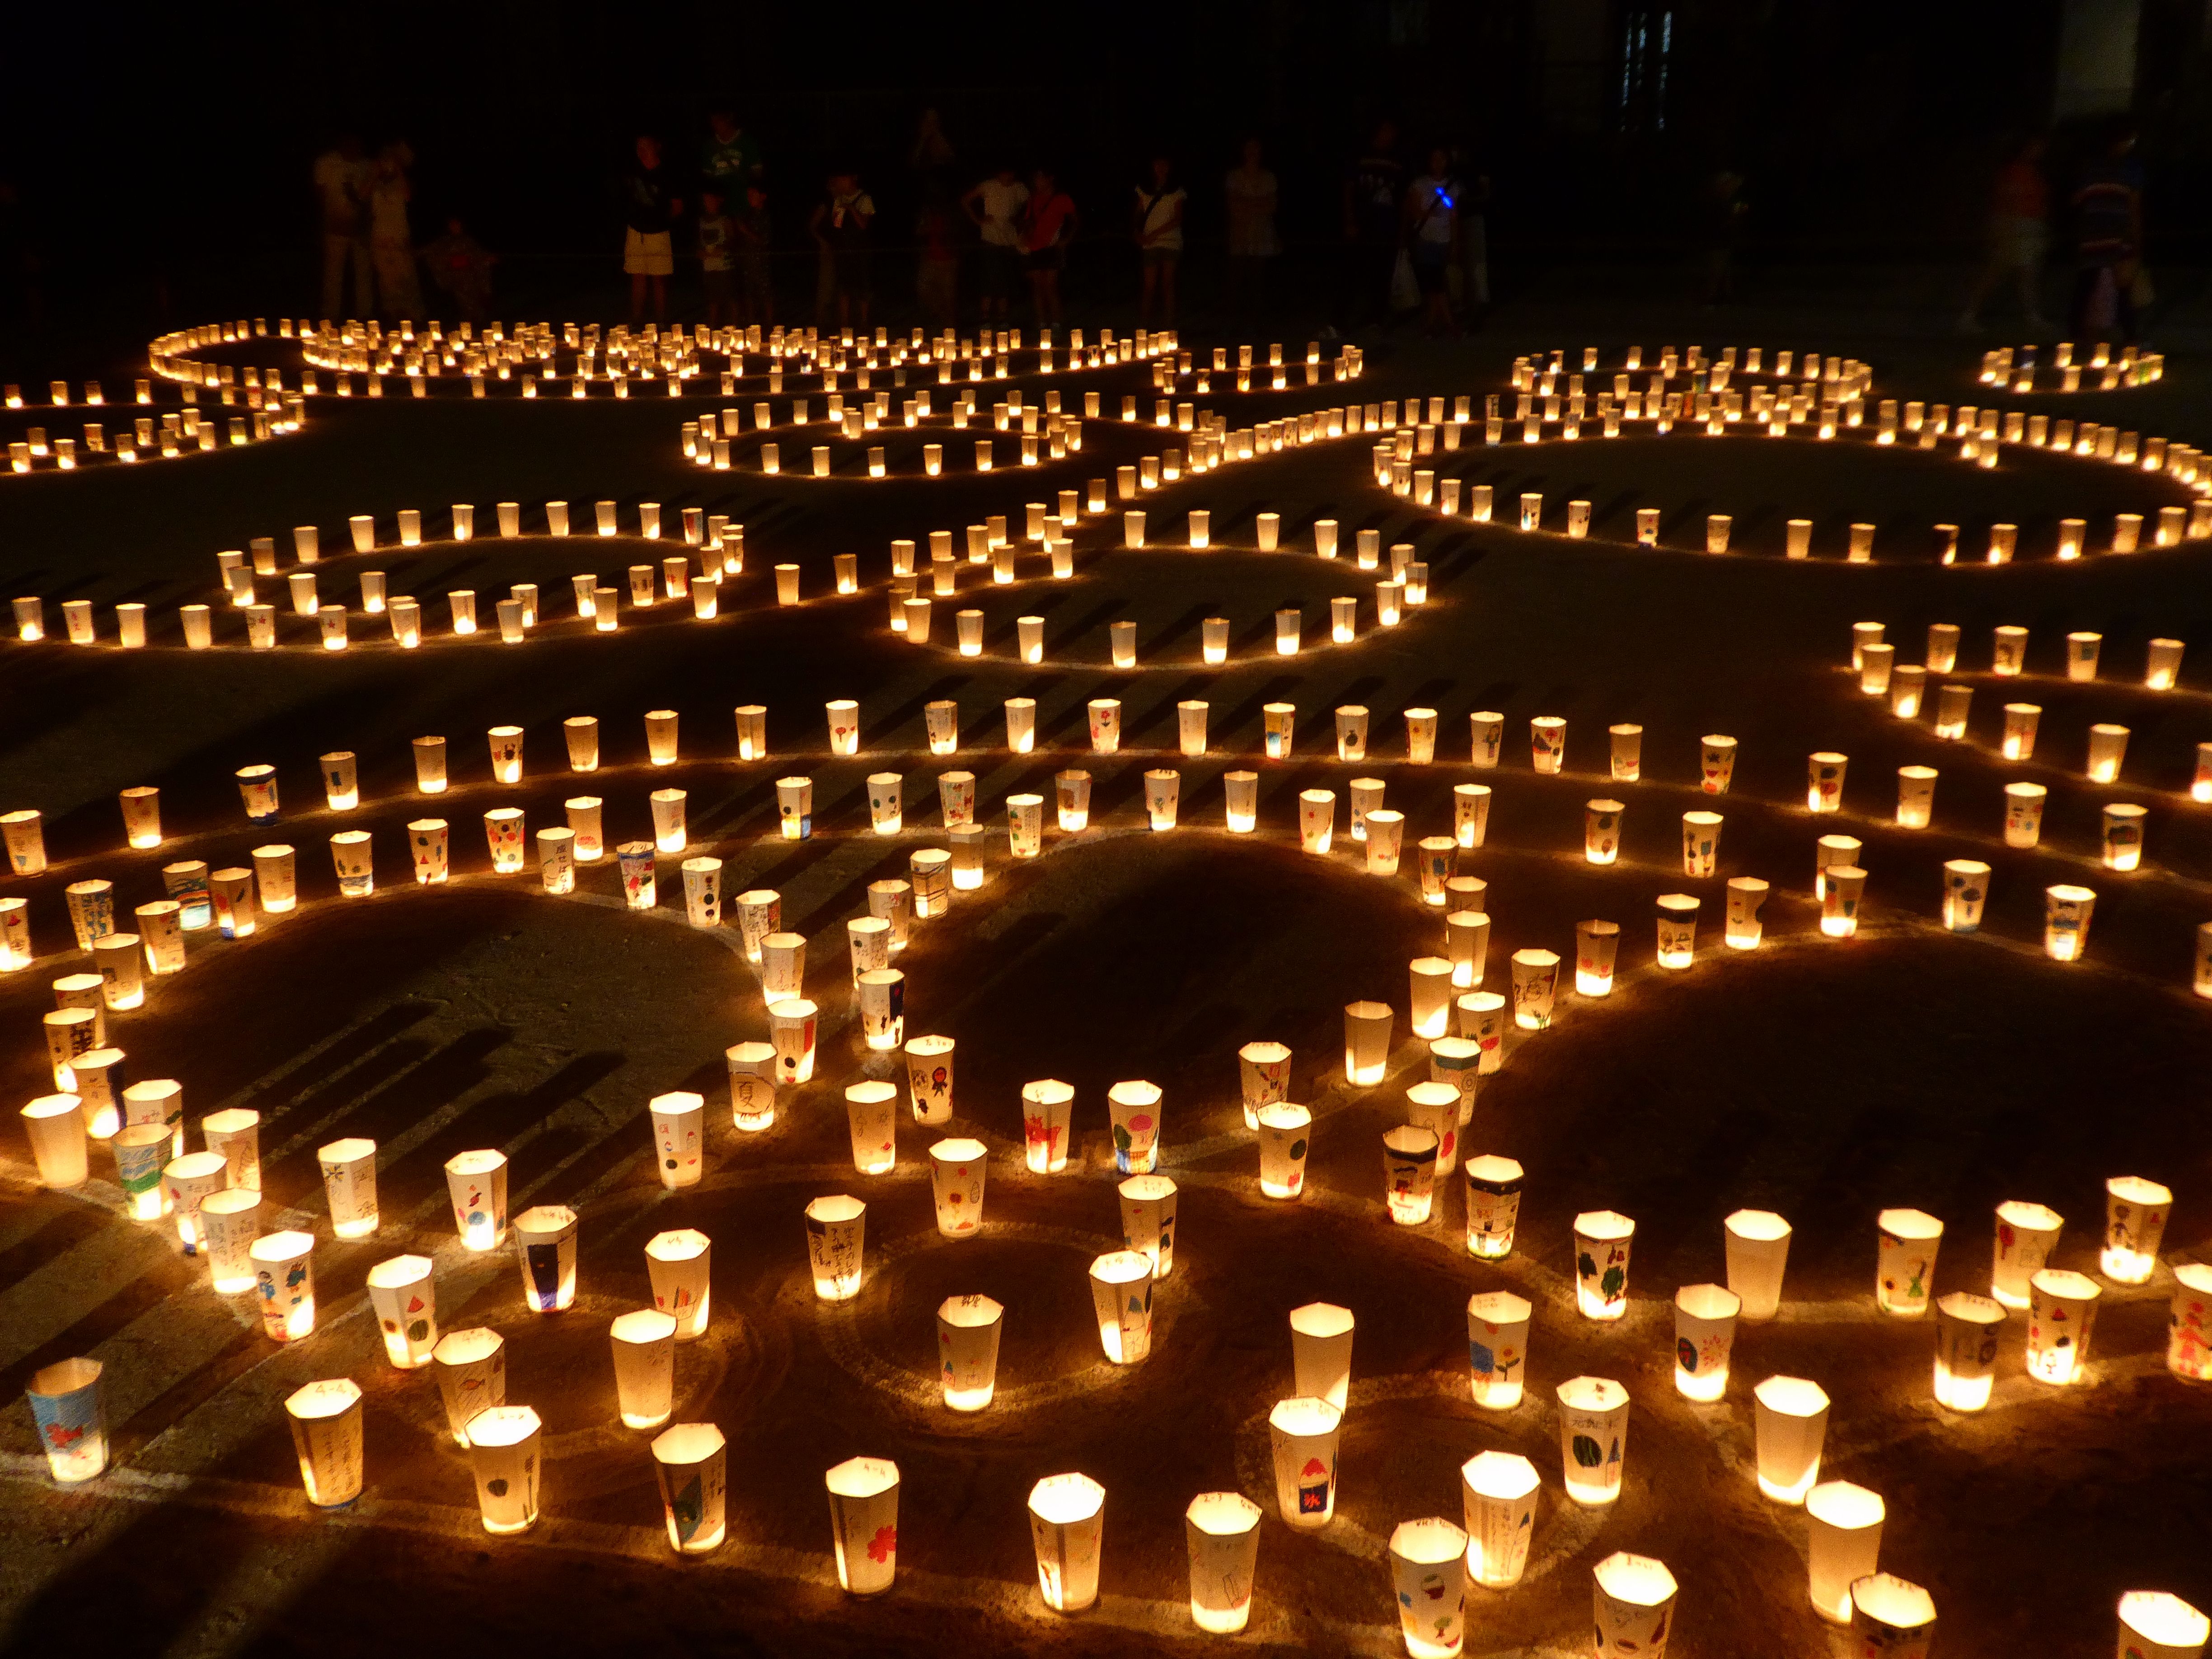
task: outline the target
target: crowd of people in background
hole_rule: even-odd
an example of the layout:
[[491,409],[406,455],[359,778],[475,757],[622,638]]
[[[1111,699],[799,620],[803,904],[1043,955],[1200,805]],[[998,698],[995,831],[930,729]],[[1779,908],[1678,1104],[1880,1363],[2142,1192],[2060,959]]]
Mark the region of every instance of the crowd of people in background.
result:
[[[915,202],[914,218],[889,227],[866,179],[848,165],[829,173],[802,211],[815,274],[811,313],[779,319],[769,159],[732,109],[713,112],[690,166],[679,166],[659,135],[638,134],[615,185],[632,319],[668,317],[673,282],[696,272],[699,307],[713,325],[811,320],[826,328],[871,326],[879,280],[897,289],[893,310],[942,328],[971,317],[1004,327],[1020,317],[1046,327],[1064,323],[1063,276],[1086,221],[1049,166],[1018,167],[1005,157],[981,173],[967,170],[934,110],[922,112],[892,199]],[[1382,120],[1340,175],[1341,246],[1329,326],[1338,331],[1411,319],[1429,334],[1454,335],[1480,319],[1491,303],[1486,225],[1491,180],[1451,146],[1431,145],[1416,171],[1394,122]],[[424,276],[467,320],[488,314],[495,259],[454,216],[437,239],[418,244],[411,221],[413,151],[402,141],[370,152],[348,134],[313,164],[323,231],[323,313],[422,317]],[[2133,338],[2151,287],[2142,261],[2142,175],[2131,125],[2113,123],[2076,168],[2062,205],[2071,246],[2072,289],[2065,323],[2078,337]],[[2055,218],[2045,140],[2031,137],[2013,145],[1996,177],[1988,216],[1988,256],[1960,320],[1972,332],[1994,295],[2011,288],[2031,333],[2050,329],[2041,300]],[[1133,182],[1123,230],[1112,212],[1097,216],[1095,240],[1127,239],[1139,326],[1172,326],[1178,318],[1194,198],[1174,155],[1152,153]],[[1285,244],[1278,225],[1282,189],[1259,138],[1247,138],[1206,205],[1226,228],[1219,301],[1243,317],[1270,303]],[[1723,305],[1736,298],[1736,255],[1750,212],[1742,176],[1723,166],[1709,176],[1695,213],[1703,302]],[[878,263],[896,250],[910,287]]]

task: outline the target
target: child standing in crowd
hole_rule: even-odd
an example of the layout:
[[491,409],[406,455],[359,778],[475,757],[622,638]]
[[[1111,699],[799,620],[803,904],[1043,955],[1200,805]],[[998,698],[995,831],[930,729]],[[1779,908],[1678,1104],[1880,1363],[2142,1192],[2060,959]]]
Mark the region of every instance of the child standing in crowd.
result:
[[1172,325],[1176,309],[1176,273],[1184,240],[1182,227],[1187,193],[1174,179],[1172,161],[1161,155],[1152,161],[1150,184],[1136,186],[1133,220],[1134,234],[1140,251],[1141,282],[1139,317],[1139,326],[1150,325],[1157,301],[1160,322]]
[[684,205],[675,189],[672,170],[665,164],[659,138],[642,134],[635,140],[635,162],[623,176],[623,196],[625,222],[624,270],[630,278],[632,320],[641,319],[649,290],[655,319],[665,317],[667,279],[673,270],[672,227]]
[[737,319],[732,270],[736,226],[724,210],[724,191],[711,184],[702,187],[696,232],[702,265],[707,323],[712,327]]
[[872,198],[862,190],[855,174],[847,171],[829,176],[825,199],[816,207],[809,224],[822,252],[821,325],[828,326],[833,307],[838,326],[864,326],[867,323],[870,296],[868,236],[876,209]]
[[1036,320],[1039,327],[1054,326],[1064,321],[1059,283],[1066,262],[1066,248],[1076,235],[1079,223],[1072,198],[1059,190],[1052,171],[1041,167],[1035,171],[1023,219],[1023,243],[1034,301]]
[[749,325],[768,326],[772,321],[773,301],[768,257],[770,233],[764,189],[757,181],[744,186],[744,204],[733,217],[738,287],[737,322]]
[[1012,166],[1002,166],[994,176],[975,185],[961,198],[962,205],[981,233],[981,315],[987,322],[995,313],[1003,325],[1024,263],[1023,214],[1030,193]]
[[455,301],[465,320],[479,323],[488,320],[492,284],[490,273],[496,258],[467,232],[461,218],[455,215],[447,221],[447,234],[428,244],[422,252],[434,285]]

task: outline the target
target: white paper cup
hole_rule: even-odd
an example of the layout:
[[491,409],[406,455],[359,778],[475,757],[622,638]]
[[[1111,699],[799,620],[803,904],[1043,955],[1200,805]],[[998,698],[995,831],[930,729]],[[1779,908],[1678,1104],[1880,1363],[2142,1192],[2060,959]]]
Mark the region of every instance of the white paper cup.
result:
[[477,1413],[468,1422],[468,1445],[477,1486],[482,1522],[487,1533],[500,1535],[525,1532],[537,1522],[541,1488],[541,1425],[537,1413],[530,1407],[496,1405]]
[[395,1369],[411,1370],[428,1364],[440,1340],[436,1316],[434,1264],[428,1257],[404,1255],[377,1263],[367,1275],[370,1299],[388,1358]]
[[297,1340],[313,1332],[316,1312],[312,1256],[314,1241],[311,1234],[297,1231],[281,1231],[256,1238],[249,1249],[264,1334],[279,1343]]
[[285,1398],[285,1407],[307,1501],[319,1507],[343,1507],[359,1497],[363,1485],[363,1442],[361,1389],[348,1378],[310,1382]]
[[2101,1288],[2092,1279],[2078,1273],[2045,1267],[2031,1277],[2026,1358],[2028,1376],[2038,1381],[2062,1386],[2080,1382],[2087,1374],[2092,1334]]
[[502,1152],[486,1149],[465,1152],[448,1160],[445,1167],[456,1228],[465,1248],[477,1253],[496,1248],[505,1241],[507,1227],[507,1162]]
[[724,1437],[715,1425],[704,1424],[684,1424],[668,1427],[650,1443],[671,1545],[680,1554],[704,1554],[719,1547],[726,1536],[726,1449]]
[[100,1361],[81,1357],[64,1359],[40,1369],[33,1374],[27,1388],[34,1427],[54,1480],[62,1485],[75,1485],[94,1478],[106,1468],[108,1449],[100,1382],[103,1368]]
[[1937,1618],[1932,1598],[1922,1587],[1889,1574],[1877,1572],[1853,1582],[1850,1587],[1851,1613],[1850,1622],[1852,1644],[1858,1653],[1872,1659],[1928,1659]]
[[856,1456],[830,1468],[824,1476],[831,1516],[836,1565],[841,1587],[854,1595],[872,1595],[890,1589],[896,1571],[900,1476],[896,1463],[882,1459]]
[[1297,1200],[1304,1191],[1304,1166],[1310,1139],[1311,1114],[1304,1105],[1285,1102],[1261,1108],[1256,1113],[1260,1160],[1260,1186],[1264,1197]]
[[1318,1530],[1333,1519],[1336,1482],[1338,1443],[1342,1416],[1340,1409],[1322,1398],[1297,1397],[1277,1402],[1268,1419],[1279,1516],[1286,1524],[1297,1530]]
[[1556,1390],[1565,1488],[1569,1498],[1585,1506],[1607,1505],[1618,1499],[1624,1467],[1629,1408],[1629,1393],[1620,1383],[1606,1379],[1580,1376],[1559,1385]]
[[995,1370],[1003,1326],[1003,1306],[987,1296],[969,1295],[948,1298],[937,1309],[938,1334],[943,1395],[947,1407],[962,1412],[980,1411],[990,1404],[995,1387]]
[[1731,1213],[1723,1223],[1728,1287],[1741,1299],[1740,1317],[1753,1323],[1773,1317],[1778,1308],[1791,1235],[1790,1224],[1772,1212],[1744,1210]]
[[1449,1659],[1461,1652],[1464,1641],[1463,1606],[1468,1573],[1468,1536],[1460,1527],[1439,1516],[1401,1522],[1390,1534],[1389,1552],[1400,1613],[1401,1636],[1411,1659]]
[[1601,1321],[1620,1320],[1626,1312],[1629,1264],[1636,1223],[1629,1218],[1608,1210],[1578,1213],[1573,1222],[1578,1310],[1587,1318]]
[[1640,1659],[1663,1659],[1674,1620],[1677,1583],[1664,1564],[1654,1559],[1617,1551],[1593,1568],[1595,1650],[1599,1655],[1634,1654]]
[[1103,1254],[1091,1261],[1089,1278],[1101,1344],[1109,1362],[1118,1365],[1139,1363],[1148,1357],[1151,1346],[1153,1284],[1152,1261],[1142,1252],[1122,1250]]
[[1532,1304],[1510,1291],[1480,1292],[1470,1297],[1467,1309],[1470,1386],[1474,1403],[1491,1411],[1509,1411],[1518,1406],[1523,1397]]
[[1249,1620],[1261,1510],[1238,1492],[1200,1493],[1186,1510],[1186,1537],[1189,1571],[1191,1615],[1197,1628],[1209,1633],[1233,1633],[1244,1630]]
[[1850,1585],[1876,1571],[1886,1511],[1883,1501],[1876,1493],[1847,1481],[1837,1480],[1817,1484],[1807,1494],[1805,1504],[1808,1526],[1809,1597],[1820,1618],[1838,1625],[1849,1624],[1851,1608]]
[[1829,1397],[1816,1383],[1802,1378],[1778,1376],[1766,1378],[1753,1389],[1758,1486],[1764,1497],[1787,1504],[1802,1504],[1818,1477],[1830,1405]]
[[495,1331],[478,1328],[448,1334],[436,1343],[432,1360],[448,1428],[458,1445],[469,1446],[468,1425],[480,1413],[504,1404],[507,1368],[504,1341]]
[[814,1200],[806,1206],[805,1218],[810,1261],[817,1297],[824,1301],[845,1301],[857,1295],[863,1281],[863,1254],[866,1204],[849,1196],[838,1195]]
[[1030,1493],[1028,1507],[1041,1593],[1047,1608],[1068,1613],[1085,1610],[1097,1601],[1103,1539],[1103,1488],[1079,1473],[1050,1476],[1037,1482]]
[[538,1206],[514,1218],[514,1227],[526,1306],[538,1313],[558,1313],[572,1305],[575,1291],[578,1218],[574,1211],[561,1206]]
[[1737,1317],[1741,1309],[1741,1299],[1732,1291],[1717,1285],[1707,1284],[1680,1287],[1674,1298],[1675,1354],[1674,1384],[1684,1397],[1700,1401],[1717,1401],[1725,1393]]
[[1468,1569],[1476,1582],[1488,1588],[1508,1588],[1520,1582],[1528,1555],[1540,1480],[1534,1465],[1518,1455],[1492,1450],[1482,1452],[1463,1464],[1461,1468],[1464,1529],[1469,1540],[1467,1553]]
[[334,1236],[343,1240],[369,1237],[378,1230],[380,1216],[377,1195],[376,1144],[373,1139],[354,1137],[327,1143],[318,1150],[318,1161],[323,1177],[330,1218]]

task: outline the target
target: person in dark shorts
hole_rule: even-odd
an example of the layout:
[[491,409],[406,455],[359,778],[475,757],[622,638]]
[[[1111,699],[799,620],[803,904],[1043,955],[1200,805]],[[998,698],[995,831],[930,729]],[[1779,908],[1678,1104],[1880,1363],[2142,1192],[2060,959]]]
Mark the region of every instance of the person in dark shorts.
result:
[[1038,327],[1054,326],[1064,320],[1059,280],[1066,263],[1066,249],[1078,234],[1079,220],[1073,199],[1059,189],[1054,173],[1047,167],[1036,168],[1024,219],[1024,246]]
[[869,241],[875,206],[853,172],[843,172],[829,177],[825,198],[815,209],[810,225],[823,258],[823,324],[828,325],[833,308],[837,326],[865,326],[868,320],[870,295]]

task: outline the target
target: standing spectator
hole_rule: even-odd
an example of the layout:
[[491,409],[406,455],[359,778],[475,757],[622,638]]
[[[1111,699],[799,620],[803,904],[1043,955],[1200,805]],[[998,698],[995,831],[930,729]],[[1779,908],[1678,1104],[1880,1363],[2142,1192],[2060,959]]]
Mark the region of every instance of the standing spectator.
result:
[[491,288],[491,270],[496,258],[467,232],[460,216],[448,217],[446,234],[429,243],[422,252],[434,285],[454,300],[465,320],[478,324],[488,319]]
[[946,190],[939,180],[933,179],[926,185],[916,226],[920,250],[915,294],[926,323],[939,328],[957,323],[957,281],[959,251],[954,240],[955,217]]
[[321,316],[337,320],[342,314],[345,272],[349,259],[354,268],[355,313],[364,319],[374,314],[367,192],[373,171],[357,134],[341,135],[334,148],[316,159],[313,179],[320,200],[324,253]]
[[2045,147],[2040,137],[2031,137],[2015,144],[1995,179],[1988,229],[1990,242],[1988,262],[1971,291],[1959,323],[1962,333],[1980,331],[1979,310],[1995,289],[2008,277],[2017,282],[2025,319],[2031,331],[2045,331],[2049,325],[2041,314],[2038,291],[2041,265],[2048,247],[2048,189],[2040,165]]
[[1133,234],[1140,252],[1141,272],[1139,326],[1149,325],[1157,299],[1162,323],[1172,325],[1176,307],[1176,274],[1184,241],[1183,222],[1188,193],[1174,179],[1173,162],[1166,155],[1157,155],[1152,160],[1150,183],[1136,186],[1133,218]]
[[707,323],[711,328],[738,319],[732,270],[737,226],[725,210],[725,199],[721,185],[710,182],[702,186],[701,210],[695,224],[701,263]]
[[1705,267],[1703,304],[1712,307],[1735,300],[1735,261],[1743,222],[1750,210],[1742,193],[1744,181],[1741,175],[1724,167],[1710,178],[1701,199],[1700,231]]
[[624,269],[630,277],[630,313],[633,320],[641,320],[649,288],[655,321],[665,319],[668,276],[673,272],[672,228],[684,206],[671,170],[665,163],[659,137],[642,134],[634,141],[635,161],[622,178],[625,222]]
[[1011,165],[1006,165],[991,178],[979,183],[960,198],[963,208],[981,232],[981,315],[988,323],[994,310],[1003,324],[1024,263],[1024,218],[1030,191]]
[[768,257],[770,235],[766,193],[757,182],[744,185],[744,206],[733,215],[739,290],[738,322],[749,325],[768,326],[772,321],[773,297]]
[[2134,153],[2136,137],[2132,124],[2123,119],[2109,128],[2100,154],[2080,170],[2072,198],[2077,271],[2069,319],[2076,338],[2096,340],[2117,330],[2124,341],[2136,338],[2136,307],[2149,298],[2141,262],[2142,242],[2142,200],[2143,177],[2140,161]]
[[1278,204],[1277,176],[1262,166],[1262,145],[1257,137],[1244,140],[1240,166],[1228,172],[1224,182],[1228,225],[1229,289],[1231,305],[1247,315],[1261,303],[1269,261],[1281,252],[1274,220]]
[[733,112],[726,107],[709,113],[710,138],[702,157],[701,172],[703,180],[721,185],[726,204],[734,206],[740,199],[746,185],[763,181],[764,175],[763,156],[757,142],[740,127]]
[[1486,210],[1492,198],[1492,182],[1487,173],[1478,170],[1465,183],[1459,211],[1461,255],[1465,281],[1461,296],[1467,315],[1477,315],[1489,307],[1491,294],[1487,259]]
[[1458,243],[1459,202],[1462,191],[1458,180],[1450,174],[1446,149],[1437,146],[1430,150],[1426,172],[1412,181],[1405,197],[1404,214],[1413,270],[1423,304],[1425,326],[1432,333],[1447,334],[1453,331],[1450,286],[1451,270]]
[[402,141],[386,145],[380,154],[368,191],[371,250],[383,315],[389,319],[419,319],[423,313],[409,214],[412,187],[406,171],[414,160],[410,148]]
[[933,107],[922,109],[918,118],[915,140],[909,150],[908,167],[924,198],[934,191],[942,195],[949,193],[952,168],[957,156],[942,129],[939,112]]
[[1077,234],[1079,223],[1073,199],[1059,190],[1052,170],[1040,167],[1035,170],[1023,221],[1023,242],[1036,320],[1039,328],[1056,325],[1064,320],[1059,280],[1066,264],[1066,250]]
[[1371,313],[1390,317],[1390,290],[1401,242],[1401,218],[1405,168],[1397,155],[1397,135],[1394,122],[1386,119],[1377,124],[1370,141],[1346,174],[1343,192],[1343,233],[1346,251],[1336,311],[1346,330],[1358,325]]
[[826,198],[815,207],[809,226],[820,250],[824,282],[820,325],[829,326],[833,304],[839,327],[867,325],[870,298],[869,234],[876,210],[872,198],[861,188],[855,174],[845,171],[828,177]]

